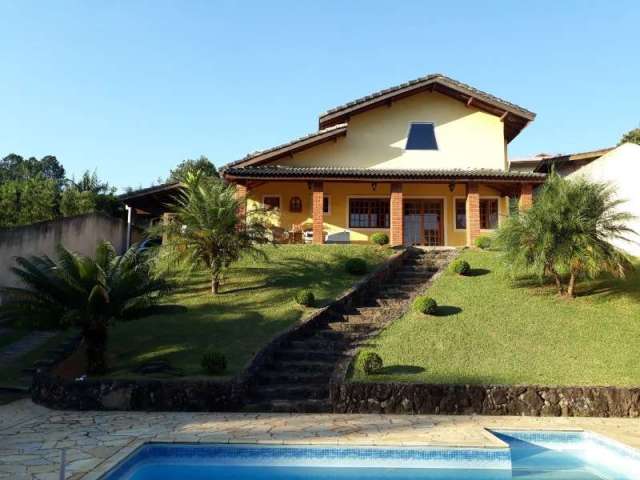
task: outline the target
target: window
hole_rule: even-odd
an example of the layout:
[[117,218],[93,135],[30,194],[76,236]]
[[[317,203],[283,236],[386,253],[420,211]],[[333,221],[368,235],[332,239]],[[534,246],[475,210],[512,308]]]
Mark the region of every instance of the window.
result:
[[455,229],[462,230],[466,229],[466,200],[463,198],[455,198]]
[[386,198],[363,198],[349,199],[349,228],[388,228],[390,219],[389,213],[390,209],[390,201]]
[[328,196],[324,196],[323,199],[323,214],[330,214],[330,199]]
[[417,123],[415,122],[410,124],[409,132],[406,145],[406,150],[437,150],[438,148],[435,135],[434,124],[432,123]]
[[302,211],[302,202],[300,197],[296,196],[295,196],[290,199],[289,209],[291,211],[289,212],[298,213]]
[[498,199],[492,198],[494,199],[480,199],[480,229],[491,230],[496,229],[498,225]]
[[268,210],[279,209],[280,207],[280,197],[278,196],[264,196],[263,198],[263,202],[264,208]]

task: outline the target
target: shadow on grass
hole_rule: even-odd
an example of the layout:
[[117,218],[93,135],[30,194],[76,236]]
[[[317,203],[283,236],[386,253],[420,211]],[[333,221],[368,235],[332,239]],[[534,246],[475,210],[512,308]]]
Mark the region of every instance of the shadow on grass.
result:
[[391,375],[401,375],[418,374],[423,372],[426,370],[422,367],[409,365],[390,365],[380,369],[378,374]]
[[450,316],[458,314],[462,312],[462,310],[460,307],[444,305],[441,305],[437,307],[436,312],[432,315],[439,317],[443,317]]
[[474,277],[483,276],[488,274],[492,271],[487,269],[481,268],[473,268],[469,270],[469,272],[465,275],[469,277]]

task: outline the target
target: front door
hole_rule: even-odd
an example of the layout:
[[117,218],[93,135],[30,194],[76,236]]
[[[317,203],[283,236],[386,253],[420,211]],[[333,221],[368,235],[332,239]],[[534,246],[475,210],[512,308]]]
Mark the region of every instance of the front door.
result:
[[441,246],[444,244],[443,225],[443,199],[409,199],[404,201],[403,205],[404,213],[404,241],[405,245]]

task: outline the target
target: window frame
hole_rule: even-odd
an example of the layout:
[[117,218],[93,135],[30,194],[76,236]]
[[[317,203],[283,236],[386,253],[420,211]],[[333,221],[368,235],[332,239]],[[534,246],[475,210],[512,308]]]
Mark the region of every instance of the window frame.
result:
[[[290,197],[289,202],[289,212],[292,213],[300,213],[302,212],[304,207],[303,204],[302,199],[299,195],[295,195]],[[294,200],[299,203],[299,208],[297,209],[292,208]]]
[[[409,123],[407,131],[405,146],[405,151],[439,151],[439,145],[438,140],[436,135],[435,122],[417,121],[413,121]],[[433,137],[435,145],[435,148],[407,148],[409,141],[413,125],[431,125],[433,130]]]
[[[391,216],[390,205],[390,196],[380,195],[362,195],[360,196],[347,196],[346,221],[347,228],[354,230],[372,230],[385,231],[390,229],[390,220]],[[366,227],[356,226],[352,226],[351,221],[351,204],[352,200],[358,201],[367,200],[386,201],[388,205],[389,222],[389,226],[384,227],[372,226]]]
[[[462,232],[467,230],[467,226],[466,203],[466,197],[462,196],[456,196],[454,197],[453,198],[453,223],[454,231]],[[462,200],[464,204],[465,210],[465,227],[463,228],[458,228],[457,225],[457,206],[456,204],[458,200]]]
[[[480,196],[479,201],[480,228],[481,232],[493,232],[499,227],[501,214],[500,196],[493,196],[490,195],[486,196]],[[496,212],[496,223],[495,228],[482,228],[482,200],[495,200],[497,205]]]
[[[331,207],[332,206],[331,197],[330,195],[323,195],[323,215],[331,215],[332,210]],[[327,201],[327,211],[324,210],[324,204],[325,198]]]
[[[277,208],[279,212],[282,208],[282,199],[281,195],[275,194],[266,194],[262,196],[262,205],[263,209],[269,211],[273,211]],[[278,198],[278,207],[275,207],[267,208],[265,201],[266,198]]]

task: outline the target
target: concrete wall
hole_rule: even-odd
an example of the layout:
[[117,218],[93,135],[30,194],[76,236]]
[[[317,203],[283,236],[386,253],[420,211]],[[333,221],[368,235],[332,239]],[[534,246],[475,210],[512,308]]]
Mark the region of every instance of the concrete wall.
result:
[[[639,187],[640,175],[640,146],[635,144],[627,143],[616,148],[608,153],[577,170],[568,174],[569,179],[579,176],[583,176],[592,180],[610,182],[615,186],[619,198],[626,201],[621,206],[622,210],[631,213],[637,217],[627,225],[639,234],[635,238],[636,242],[640,241],[640,191]],[[640,256],[640,243],[618,242],[618,246],[626,250],[632,255]]]
[[[389,106],[383,106],[353,116],[349,121],[346,137],[340,138],[335,142],[324,143],[295,154],[290,158],[280,159],[274,163],[284,165],[309,166],[329,166],[398,169],[473,169],[480,168],[506,170],[507,165],[503,123],[497,116],[489,114],[439,93],[424,92],[394,102]],[[405,150],[410,122],[434,122],[438,150]]]
[[10,229],[0,229],[0,285],[7,286],[16,286],[17,278],[11,273],[10,269],[14,264],[14,259],[18,256],[41,255],[54,255],[56,245],[61,244],[73,251],[86,255],[93,255],[98,242],[104,240],[110,241],[119,253],[124,250],[127,230],[125,221],[98,213],[83,215],[29,225]]

